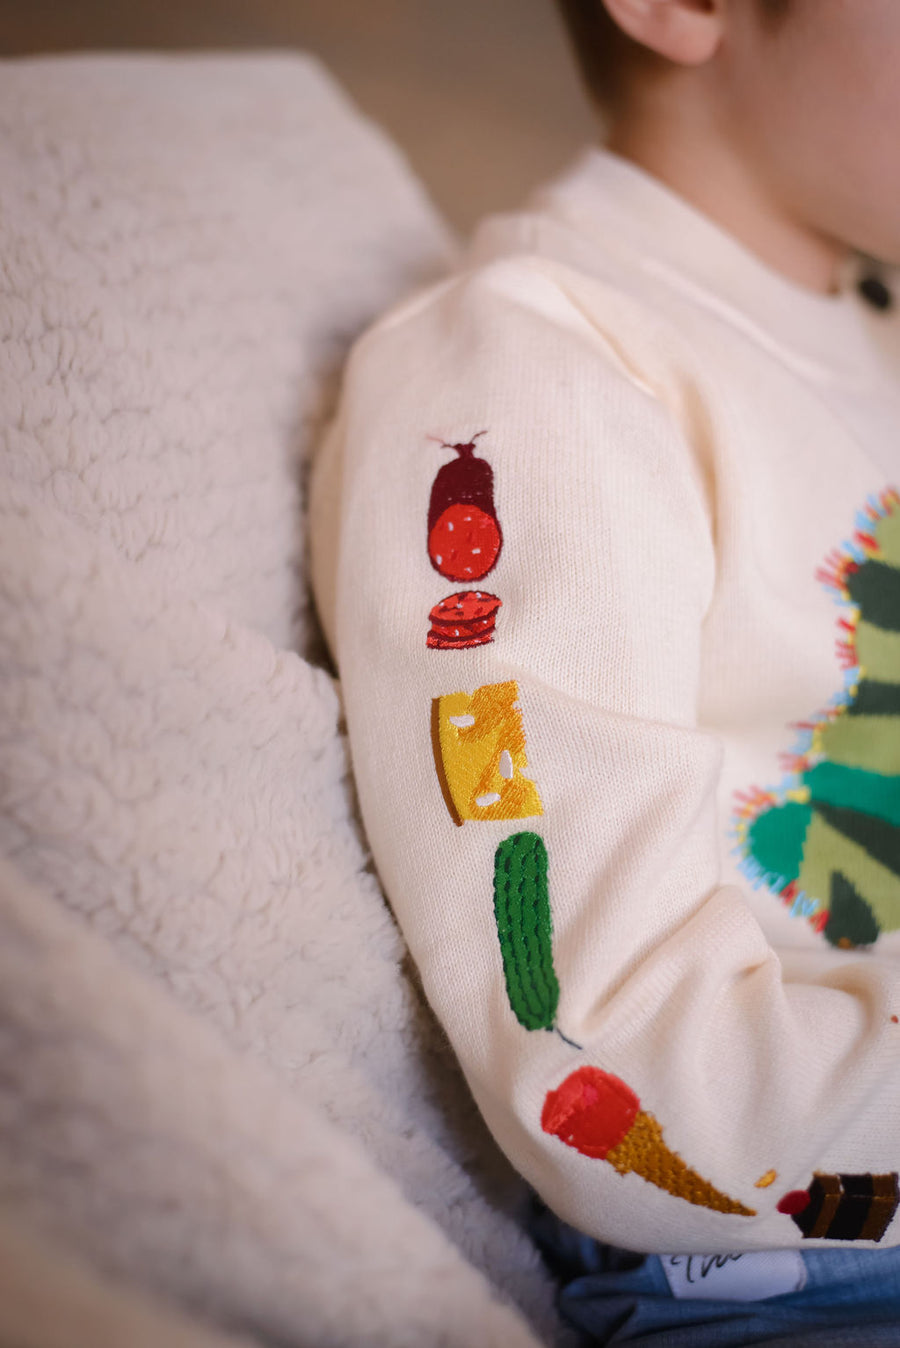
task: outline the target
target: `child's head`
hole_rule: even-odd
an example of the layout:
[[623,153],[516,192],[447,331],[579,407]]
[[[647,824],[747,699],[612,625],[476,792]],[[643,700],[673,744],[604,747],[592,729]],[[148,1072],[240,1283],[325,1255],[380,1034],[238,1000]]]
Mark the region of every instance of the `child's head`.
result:
[[786,224],[794,222],[837,252],[848,247],[900,264],[900,0],[559,0],[588,83],[610,129],[609,143],[665,177],[716,175],[722,208],[718,213],[727,224],[765,203]]

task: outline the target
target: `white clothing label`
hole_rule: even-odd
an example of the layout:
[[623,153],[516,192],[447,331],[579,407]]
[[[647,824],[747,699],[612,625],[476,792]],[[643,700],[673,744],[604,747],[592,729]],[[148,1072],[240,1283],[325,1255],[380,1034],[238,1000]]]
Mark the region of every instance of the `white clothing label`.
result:
[[683,1254],[659,1256],[672,1294],[677,1299],[695,1299],[755,1301],[801,1290],[806,1283],[806,1267],[800,1251],[789,1249],[717,1255]]

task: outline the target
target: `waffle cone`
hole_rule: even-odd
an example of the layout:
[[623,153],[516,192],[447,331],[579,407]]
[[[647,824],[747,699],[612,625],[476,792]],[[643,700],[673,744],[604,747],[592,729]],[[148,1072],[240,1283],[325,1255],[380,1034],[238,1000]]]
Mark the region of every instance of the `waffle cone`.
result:
[[644,1111],[639,1111],[630,1129],[621,1142],[607,1152],[605,1158],[620,1174],[634,1173],[663,1190],[692,1204],[728,1214],[751,1216],[756,1213],[726,1196],[684,1163],[679,1155],[668,1148],[663,1138],[661,1127],[653,1115]]

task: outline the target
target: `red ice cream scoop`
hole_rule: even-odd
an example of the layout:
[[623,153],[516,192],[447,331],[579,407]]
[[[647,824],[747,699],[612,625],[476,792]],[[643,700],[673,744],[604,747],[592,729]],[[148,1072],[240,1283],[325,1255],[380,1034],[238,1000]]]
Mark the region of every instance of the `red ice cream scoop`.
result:
[[547,1093],[540,1122],[544,1131],[558,1136],[563,1142],[590,1157],[602,1159],[626,1137],[637,1117],[640,1107],[639,1097],[620,1078],[590,1065],[585,1065],[570,1074],[557,1089]]

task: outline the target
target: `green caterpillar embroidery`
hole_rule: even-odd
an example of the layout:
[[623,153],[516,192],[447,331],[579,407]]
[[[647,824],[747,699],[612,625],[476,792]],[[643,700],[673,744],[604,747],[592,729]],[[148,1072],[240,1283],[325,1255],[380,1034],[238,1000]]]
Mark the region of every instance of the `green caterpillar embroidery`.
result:
[[806,916],[831,944],[847,948],[872,945],[882,931],[900,929],[900,495],[891,487],[869,501],[857,517],[853,540],[832,552],[817,576],[851,612],[839,620],[838,656],[845,671],[845,687],[830,706],[813,720],[797,725],[801,739],[784,758],[790,773],[778,789],[738,792],[733,827],[740,867],[756,888],[761,884],[781,894],[793,914]]
[[494,868],[494,909],[502,957],[507,994],[513,1012],[524,1028],[554,1030],[571,1043],[555,1025],[560,990],[552,959],[552,929],[548,885],[548,860],[545,844],[538,834],[526,831],[509,836],[496,848]]

